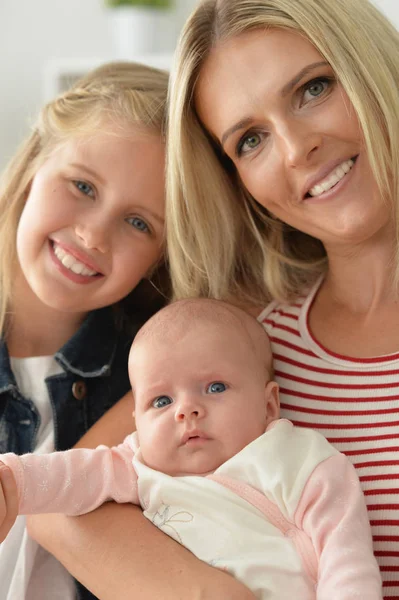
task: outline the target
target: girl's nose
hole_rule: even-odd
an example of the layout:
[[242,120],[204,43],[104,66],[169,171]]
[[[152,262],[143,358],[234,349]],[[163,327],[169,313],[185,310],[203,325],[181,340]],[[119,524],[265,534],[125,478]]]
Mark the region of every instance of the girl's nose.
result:
[[105,223],[105,221],[103,222],[82,223],[75,226],[75,233],[85,248],[98,251],[104,253],[109,249],[110,237],[110,224]]

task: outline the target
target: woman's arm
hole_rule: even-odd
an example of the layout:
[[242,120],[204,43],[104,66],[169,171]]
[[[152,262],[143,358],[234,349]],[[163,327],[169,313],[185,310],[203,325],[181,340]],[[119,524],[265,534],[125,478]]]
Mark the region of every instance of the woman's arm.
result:
[[5,539],[14,523],[18,513],[19,500],[16,481],[11,470],[2,462],[0,462],[0,543]]
[[[128,504],[119,505],[108,503],[91,513],[78,517],[68,517],[61,515],[50,515],[29,517],[29,533],[59,560],[73,575],[102,600],[129,600],[133,597],[139,600],[152,600],[160,597],[164,600],[254,600],[253,594],[229,575],[211,567],[198,559],[182,546],[151,524],[143,515],[140,509]],[[101,443],[112,445],[119,444],[132,429],[132,396],[128,394],[94,425],[79,443],[80,447],[94,447]]]

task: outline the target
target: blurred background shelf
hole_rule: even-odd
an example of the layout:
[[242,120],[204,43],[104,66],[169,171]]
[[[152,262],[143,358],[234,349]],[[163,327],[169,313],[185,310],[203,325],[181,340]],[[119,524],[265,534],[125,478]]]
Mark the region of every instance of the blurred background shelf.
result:
[[[108,56],[109,57],[77,58],[56,58],[48,60],[44,65],[43,74],[43,101],[47,102],[70,87],[74,82],[91,70],[110,60],[119,60]],[[172,65],[173,53],[153,53],[149,54],[138,55],[134,57],[134,62],[138,62],[169,71]]]

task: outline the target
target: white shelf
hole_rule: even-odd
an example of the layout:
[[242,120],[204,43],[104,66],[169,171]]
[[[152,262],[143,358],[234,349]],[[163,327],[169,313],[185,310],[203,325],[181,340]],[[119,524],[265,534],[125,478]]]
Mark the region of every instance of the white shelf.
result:
[[[102,58],[70,59],[52,59],[45,64],[43,76],[43,88],[44,101],[47,102],[70,87],[75,81],[91,70],[103,64],[117,59],[104,57]],[[173,54],[151,54],[138,56],[134,58],[134,62],[142,63],[154,67],[166,70],[170,70],[172,65]]]

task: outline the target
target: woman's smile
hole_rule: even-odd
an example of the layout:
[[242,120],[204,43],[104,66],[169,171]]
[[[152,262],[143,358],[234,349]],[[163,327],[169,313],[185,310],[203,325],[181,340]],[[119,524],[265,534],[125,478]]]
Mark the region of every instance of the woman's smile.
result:
[[[318,181],[314,184],[312,183],[310,188],[305,194],[305,199],[307,196],[314,197],[320,197],[330,190],[336,187],[338,183],[346,179],[346,175],[351,171],[355,164],[355,159],[350,159],[340,163],[325,177],[320,182],[318,175],[314,178]],[[309,185],[309,182],[307,182],[306,189]]]

